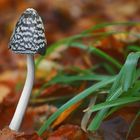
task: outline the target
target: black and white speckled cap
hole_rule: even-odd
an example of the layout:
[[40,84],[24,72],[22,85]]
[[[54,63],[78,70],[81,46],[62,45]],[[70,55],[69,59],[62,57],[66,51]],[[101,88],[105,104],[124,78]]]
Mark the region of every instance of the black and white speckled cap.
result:
[[16,53],[25,54],[33,54],[38,53],[42,55],[44,55],[46,51],[47,42],[46,41],[45,36],[43,23],[41,18],[38,14],[37,11],[31,8],[28,8],[21,16],[19,19],[19,20],[16,25],[10,40],[9,47],[10,49]]

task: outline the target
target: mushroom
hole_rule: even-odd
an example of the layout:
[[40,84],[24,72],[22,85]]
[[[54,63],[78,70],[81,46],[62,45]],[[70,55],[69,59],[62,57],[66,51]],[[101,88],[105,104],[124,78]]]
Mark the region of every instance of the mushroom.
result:
[[13,130],[18,131],[22,122],[26,109],[28,104],[32,89],[34,81],[34,54],[38,53],[42,55],[44,55],[46,50],[46,45],[47,45],[45,37],[44,28],[43,23],[41,18],[38,14],[37,11],[31,8],[27,8],[29,9],[25,10],[19,19],[16,25],[10,40],[9,47],[13,52],[20,54],[26,54],[27,56],[27,75],[26,80],[21,96],[17,105],[16,110],[13,117],[11,122],[9,126],[9,128]]

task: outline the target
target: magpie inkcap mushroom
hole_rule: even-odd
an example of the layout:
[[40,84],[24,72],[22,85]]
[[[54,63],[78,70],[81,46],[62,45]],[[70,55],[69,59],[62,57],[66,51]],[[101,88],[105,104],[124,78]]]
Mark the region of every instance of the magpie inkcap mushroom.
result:
[[46,50],[46,42],[43,24],[41,18],[35,10],[31,8],[28,8],[21,16],[18,21],[14,30],[12,36],[10,40],[9,47],[13,52],[21,54],[26,54],[27,56],[27,75],[24,87],[22,92],[13,117],[9,126],[9,128],[13,130],[18,131],[22,122],[26,109],[28,105],[29,99],[31,94],[34,81],[34,58],[34,54],[37,53],[44,55]]
[[9,47],[10,49],[16,53],[25,54],[34,54],[38,53],[42,55],[44,55],[46,51],[47,42],[46,41],[44,28],[43,23],[41,18],[38,14],[37,11],[31,8],[28,8],[21,16],[19,19],[19,20],[16,25],[10,40]]

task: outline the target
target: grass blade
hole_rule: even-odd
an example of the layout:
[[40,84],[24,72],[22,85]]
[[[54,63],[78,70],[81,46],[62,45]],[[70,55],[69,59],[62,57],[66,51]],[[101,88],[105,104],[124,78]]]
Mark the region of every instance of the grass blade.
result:
[[129,135],[135,124],[140,115],[140,111],[138,111],[138,112],[133,120],[130,125],[126,136],[126,140],[128,139]]
[[101,75],[95,74],[89,74],[85,75],[76,75],[72,76],[62,75],[58,75],[52,79],[49,83],[52,84],[60,83],[67,84],[71,83],[75,81],[86,81],[84,80],[89,81],[99,81],[107,79],[111,77],[114,77],[112,76]]
[[[111,89],[108,97],[107,97],[106,101],[110,101],[118,98],[123,92],[123,91],[127,91],[129,87],[130,88],[134,82],[135,77],[136,77],[134,73],[137,71],[135,71],[136,69],[136,65],[138,61],[139,56],[140,58],[140,53],[131,53],[127,58],[127,59],[124,65],[121,70],[117,76],[115,81]],[[93,131],[97,130],[99,127],[102,121],[103,120],[107,113],[109,108],[105,108],[107,109],[100,110],[94,118],[90,124],[88,128],[88,130]],[[129,70],[130,68],[130,72]]]
[[[109,109],[110,108],[106,108],[104,109],[103,109],[97,113],[97,114],[93,119],[88,127],[89,132],[90,131],[94,131],[98,129],[101,123]],[[113,101],[119,97],[122,92],[122,90],[120,87],[114,94],[107,99],[109,101],[111,101],[113,98]]]
[[134,52],[140,51],[140,46],[132,45],[133,46],[128,46],[127,49],[131,51],[136,51]]
[[86,30],[81,33],[85,34],[91,32],[93,32],[95,30],[104,28],[110,26],[126,26],[139,25],[140,23],[140,22],[114,22],[110,23],[103,23],[92,26],[91,28]]
[[47,88],[49,86],[53,84],[70,84],[77,81],[86,81],[84,80],[89,81],[100,81],[105,80],[111,77],[114,77],[112,76],[100,75],[94,74],[80,75],[70,76],[59,74],[58,75],[53,78],[53,79],[46,83],[42,85],[40,89],[34,94],[34,98],[36,98],[41,94],[43,90]]
[[73,98],[63,105],[52,115],[51,115],[41,128],[39,129],[38,134],[41,135],[43,134],[45,130],[49,127],[54,120],[65,110],[79,101],[85,98],[97,90],[104,87],[109,84],[113,82],[115,80],[114,76],[113,78],[108,78],[108,80],[106,80],[99,82],[96,84],[88,88]]
[[74,47],[77,47],[81,49],[87,50],[92,53],[97,55],[102,58],[108,61],[118,68],[119,70],[122,66],[122,64],[120,64],[117,60],[110,56],[106,53],[97,48],[96,48],[92,46],[88,47],[85,45],[79,42],[72,42],[70,45]]
[[[42,56],[37,59],[35,63],[36,65],[35,64],[36,68],[37,68],[40,63],[44,58],[45,57],[51,53],[55,51],[55,49],[62,45],[62,44],[68,46],[70,42],[73,42],[75,40],[80,39],[84,37],[92,37],[90,36],[97,35],[95,34],[97,33],[93,34],[94,29],[95,30],[104,28],[108,26],[119,26],[117,25],[128,26],[136,25],[140,24],[140,22],[115,22],[111,23],[103,23],[96,25],[95,25],[89,29],[88,29],[84,31],[79,34],[75,35],[71,37],[66,38],[57,42],[53,44],[48,48],[45,56]],[[100,35],[104,35],[105,37],[105,34],[108,35],[116,34],[117,33],[121,33],[119,32],[114,33],[116,32],[114,32],[110,33],[112,32],[108,32],[108,33],[97,34],[98,36]],[[90,33],[91,31],[92,33],[92,34]]]
[[[93,112],[88,112],[90,111],[86,112],[85,113],[83,117],[81,122],[81,126],[82,130],[86,132],[86,128],[89,120],[92,113]],[[93,97],[90,99],[89,107],[94,105],[96,101],[97,97],[97,95]]]
[[93,106],[89,109],[90,112],[94,112],[99,110],[111,107],[113,107],[121,105],[125,105],[126,104],[135,102],[140,101],[140,97],[122,97],[122,98],[114,100],[103,102],[105,103],[101,103]]
[[140,58],[140,53],[133,53],[129,54],[129,55],[126,62],[124,66],[123,75],[122,84],[123,82],[123,90],[126,91],[127,91],[129,87],[131,87],[134,82],[134,80],[136,77],[135,73],[136,75],[136,66],[138,62],[139,56]]

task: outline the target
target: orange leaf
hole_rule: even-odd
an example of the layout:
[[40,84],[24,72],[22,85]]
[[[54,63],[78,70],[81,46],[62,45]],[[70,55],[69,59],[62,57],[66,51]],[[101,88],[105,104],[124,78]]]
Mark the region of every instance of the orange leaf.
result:
[[70,107],[62,113],[61,114],[52,125],[52,129],[53,128],[57,126],[65,120],[75,109],[79,107],[82,102],[82,101],[79,102]]
[[[65,120],[73,111],[81,105],[82,101],[79,101],[79,102],[73,105],[67,109],[62,113],[61,114],[52,125],[52,129],[53,128],[57,126]],[[84,89],[86,85],[85,81],[79,88],[78,90],[79,92],[83,90],[84,90]]]

